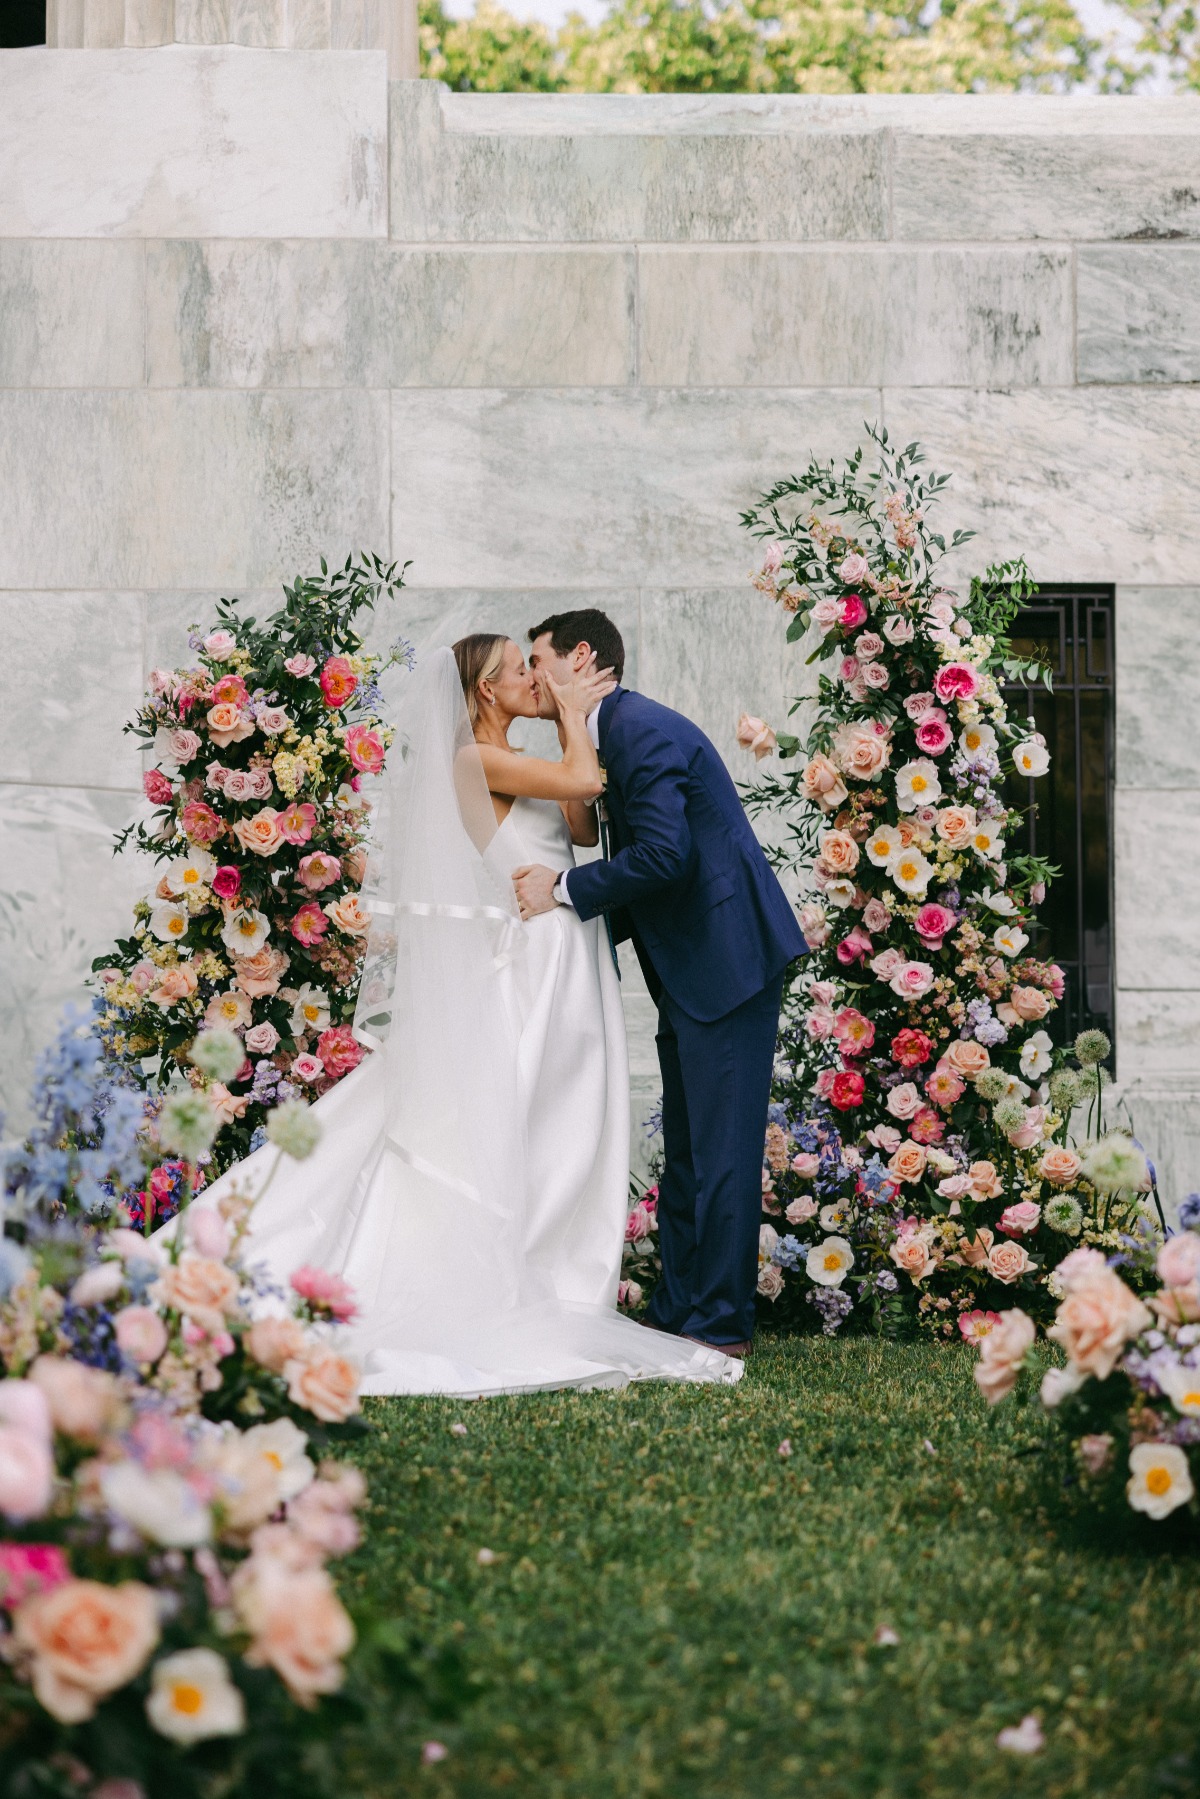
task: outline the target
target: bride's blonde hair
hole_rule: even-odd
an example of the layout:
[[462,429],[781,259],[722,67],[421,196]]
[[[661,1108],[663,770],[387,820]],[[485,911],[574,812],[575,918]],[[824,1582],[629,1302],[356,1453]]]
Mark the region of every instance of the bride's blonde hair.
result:
[[452,647],[464,695],[470,723],[473,729],[479,723],[480,713],[478,688],[481,681],[494,679],[500,671],[509,637],[477,632],[458,641]]

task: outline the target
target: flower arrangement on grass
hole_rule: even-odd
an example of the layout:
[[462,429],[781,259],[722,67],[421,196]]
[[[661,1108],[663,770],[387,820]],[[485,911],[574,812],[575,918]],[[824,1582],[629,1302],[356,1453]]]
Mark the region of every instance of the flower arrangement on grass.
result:
[[850,1280],[890,1269],[906,1311],[944,1336],[972,1335],[979,1315],[1018,1290],[1045,1311],[1050,1271],[1079,1244],[1113,1250],[1144,1208],[1145,1161],[1133,1175],[1096,1143],[1078,1152],[1066,1141],[1072,1112],[1100,1091],[1109,1044],[1099,1030],[1079,1034],[1072,1064],[1046,1028],[1065,991],[1062,969],[1035,951],[1033,913],[1054,871],[1041,859],[1015,854],[1010,839],[1020,819],[1002,795],[1007,772],[1032,779],[1049,768],[1047,746],[1025,718],[1009,715],[1001,683],[1042,679],[1041,668],[1014,657],[1005,632],[1033,588],[1021,562],[993,569],[962,598],[939,583],[936,571],[948,545],[927,523],[947,476],[924,476],[919,446],[897,451],[876,432],[877,467],[868,470],[861,451],[841,467],[811,463],[805,475],[780,482],[742,519],[767,544],[753,585],[790,615],[789,642],[808,641],[821,668],[812,727],[805,742],[744,716],[738,738],[761,761],[774,752],[800,766],[763,777],[746,793],[750,810],[781,815],[789,842],[775,857],[806,889],[799,920],[811,949],[785,1000],[777,1116],[767,1137],[765,1243],[780,1212],[794,1230],[772,1248],[759,1290],[776,1302],[796,1283],[829,1320],[850,1302]]
[[[1047,1369],[1040,1383],[1041,1404],[1071,1442],[1078,1476],[1096,1500],[1113,1499],[1121,1488],[1128,1506],[1158,1523],[1186,1506],[1194,1519],[1200,1512],[1196,1486],[1200,1478],[1200,1195],[1192,1194],[1180,1206],[1180,1227],[1152,1250],[1143,1248],[1143,1263],[1155,1289],[1138,1294],[1122,1275],[1130,1269],[1086,1246],[1073,1251],[1056,1269],[1053,1283],[1061,1303],[1045,1335],[1065,1353],[1066,1364]],[[1003,1311],[981,1343],[975,1380],[992,1405],[1008,1397],[1031,1366],[1037,1326],[1022,1309]]]
[[[147,1240],[111,1190],[145,1191],[144,1099],[119,1083],[90,1023],[72,1016],[40,1064],[34,1095],[35,1132],[5,1167],[0,1265],[0,1725],[6,1769],[21,1772],[26,1790],[58,1794],[65,1765],[77,1791],[105,1778],[136,1782],[126,1793],[230,1791],[253,1765],[265,1792],[291,1791],[305,1743],[336,1726],[315,1704],[341,1688],[356,1632],[327,1564],[357,1546],[364,1485],[358,1470],[331,1457],[337,1443],[360,1432],[357,1369],[339,1344],[339,1327],[354,1315],[353,1297],[341,1281],[312,1268],[294,1272],[289,1296],[268,1291],[246,1261],[246,1233],[253,1201],[234,1191],[216,1206],[186,1210],[173,1233]],[[273,1113],[267,1126],[282,1153],[307,1154],[317,1141],[311,1118],[294,1102]],[[278,1765],[256,1768],[264,1743]]]
[[[358,897],[365,869],[370,803],[364,783],[382,772],[392,732],[381,720],[378,680],[385,667],[412,654],[401,644],[385,660],[365,652],[356,622],[361,612],[403,585],[403,572],[366,556],[284,589],[285,605],[262,622],[239,614],[237,601],[218,601],[216,627],[189,639],[197,659],[187,668],[154,671],[147,700],[128,727],[157,758],[143,779],[155,820],[125,833],[162,866],[155,888],[136,906],[132,935],[93,963],[104,1005],[100,1027],[109,1052],[165,1086],[176,1073],[207,1092],[220,1120],[210,1164],[218,1172],[259,1145],[268,1110],[290,1096],[316,1097],[352,1070],[365,1053],[350,1031],[370,918]],[[237,1069],[219,1081],[195,1065],[190,1048],[204,1027],[233,1031],[244,1049]]]

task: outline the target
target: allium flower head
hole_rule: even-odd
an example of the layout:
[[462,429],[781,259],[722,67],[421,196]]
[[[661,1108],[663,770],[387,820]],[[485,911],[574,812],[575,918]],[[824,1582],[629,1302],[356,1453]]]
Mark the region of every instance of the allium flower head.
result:
[[163,1148],[194,1163],[210,1147],[219,1127],[219,1118],[202,1094],[189,1091],[169,1095],[163,1104],[158,1123],[159,1142]]
[[245,1061],[245,1051],[239,1038],[231,1031],[219,1029],[202,1031],[192,1046],[191,1059],[195,1066],[211,1079],[228,1084],[234,1078]]
[[1075,1194],[1058,1194],[1046,1202],[1043,1212],[1043,1220],[1048,1228],[1062,1235],[1073,1237],[1080,1233],[1083,1220],[1083,1211]]
[[281,1150],[297,1161],[306,1159],[317,1146],[321,1135],[321,1125],[304,1101],[290,1100],[273,1109],[268,1117],[266,1126],[269,1139]]
[[1082,1031],[1077,1035],[1074,1046],[1076,1057],[1083,1066],[1093,1066],[1106,1060],[1111,1051],[1111,1041],[1104,1031],[1093,1027]]
[[1129,1137],[1118,1131],[1084,1145],[1081,1155],[1082,1168],[1086,1179],[1102,1192],[1115,1192],[1123,1190],[1145,1190],[1149,1184],[1149,1173],[1145,1154]]

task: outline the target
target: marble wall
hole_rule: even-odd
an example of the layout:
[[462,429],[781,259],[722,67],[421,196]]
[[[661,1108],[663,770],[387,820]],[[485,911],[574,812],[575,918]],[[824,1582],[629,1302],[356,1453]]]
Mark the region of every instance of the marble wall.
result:
[[[1190,900],[1200,783],[1189,720],[1200,590],[1190,584],[1200,548],[1200,98],[471,96],[390,79],[386,52],[243,46],[327,41],[347,5],[122,0],[123,37],[59,35],[59,42],[122,42],[169,9],[180,41],[157,48],[0,51],[0,601],[11,679],[0,728],[0,1088],[11,1106],[56,1006],[123,919],[139,874],[108,855],[108,836],[137,806],[138,760],[120,733],[146,668],[180,653],[188,624],[222,591],[265,593],[317,557],[361,546],[413,561],[412,586],[391,620],[419,639],[492,624],[513,632],[574,599],[607,605],[627,633],[635,683],[695,715],[735,763],[732,723],[742,707],[778,718],[805,677],[775,615],[745,584],[752,558],[737,513],[776,474],[857,442],[865,419],[926,442],[955,477],[945,515],[978,531],[959,572],[1022,550],[1042,580],[1108,582],[1118,587],[1116,873],[1119,1069],[1128,1107],[1174,1183],[1200,1185],[1200,934]],[[655,1090],[649,1006],[629,977],[638,1107]]]

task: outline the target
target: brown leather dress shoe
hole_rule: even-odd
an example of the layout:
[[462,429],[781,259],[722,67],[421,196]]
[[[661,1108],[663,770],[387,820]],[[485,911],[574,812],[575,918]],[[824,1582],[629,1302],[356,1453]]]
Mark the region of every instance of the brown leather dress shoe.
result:
[[709,1343],[704,1340],[685,1334],[684,1339],[699,1344],[704,1347],[717,1350],[721,1353],[734,1358],[745,1360],[752,1351],[752,1344],[750,1340],[727,1344],[717,1344]]

